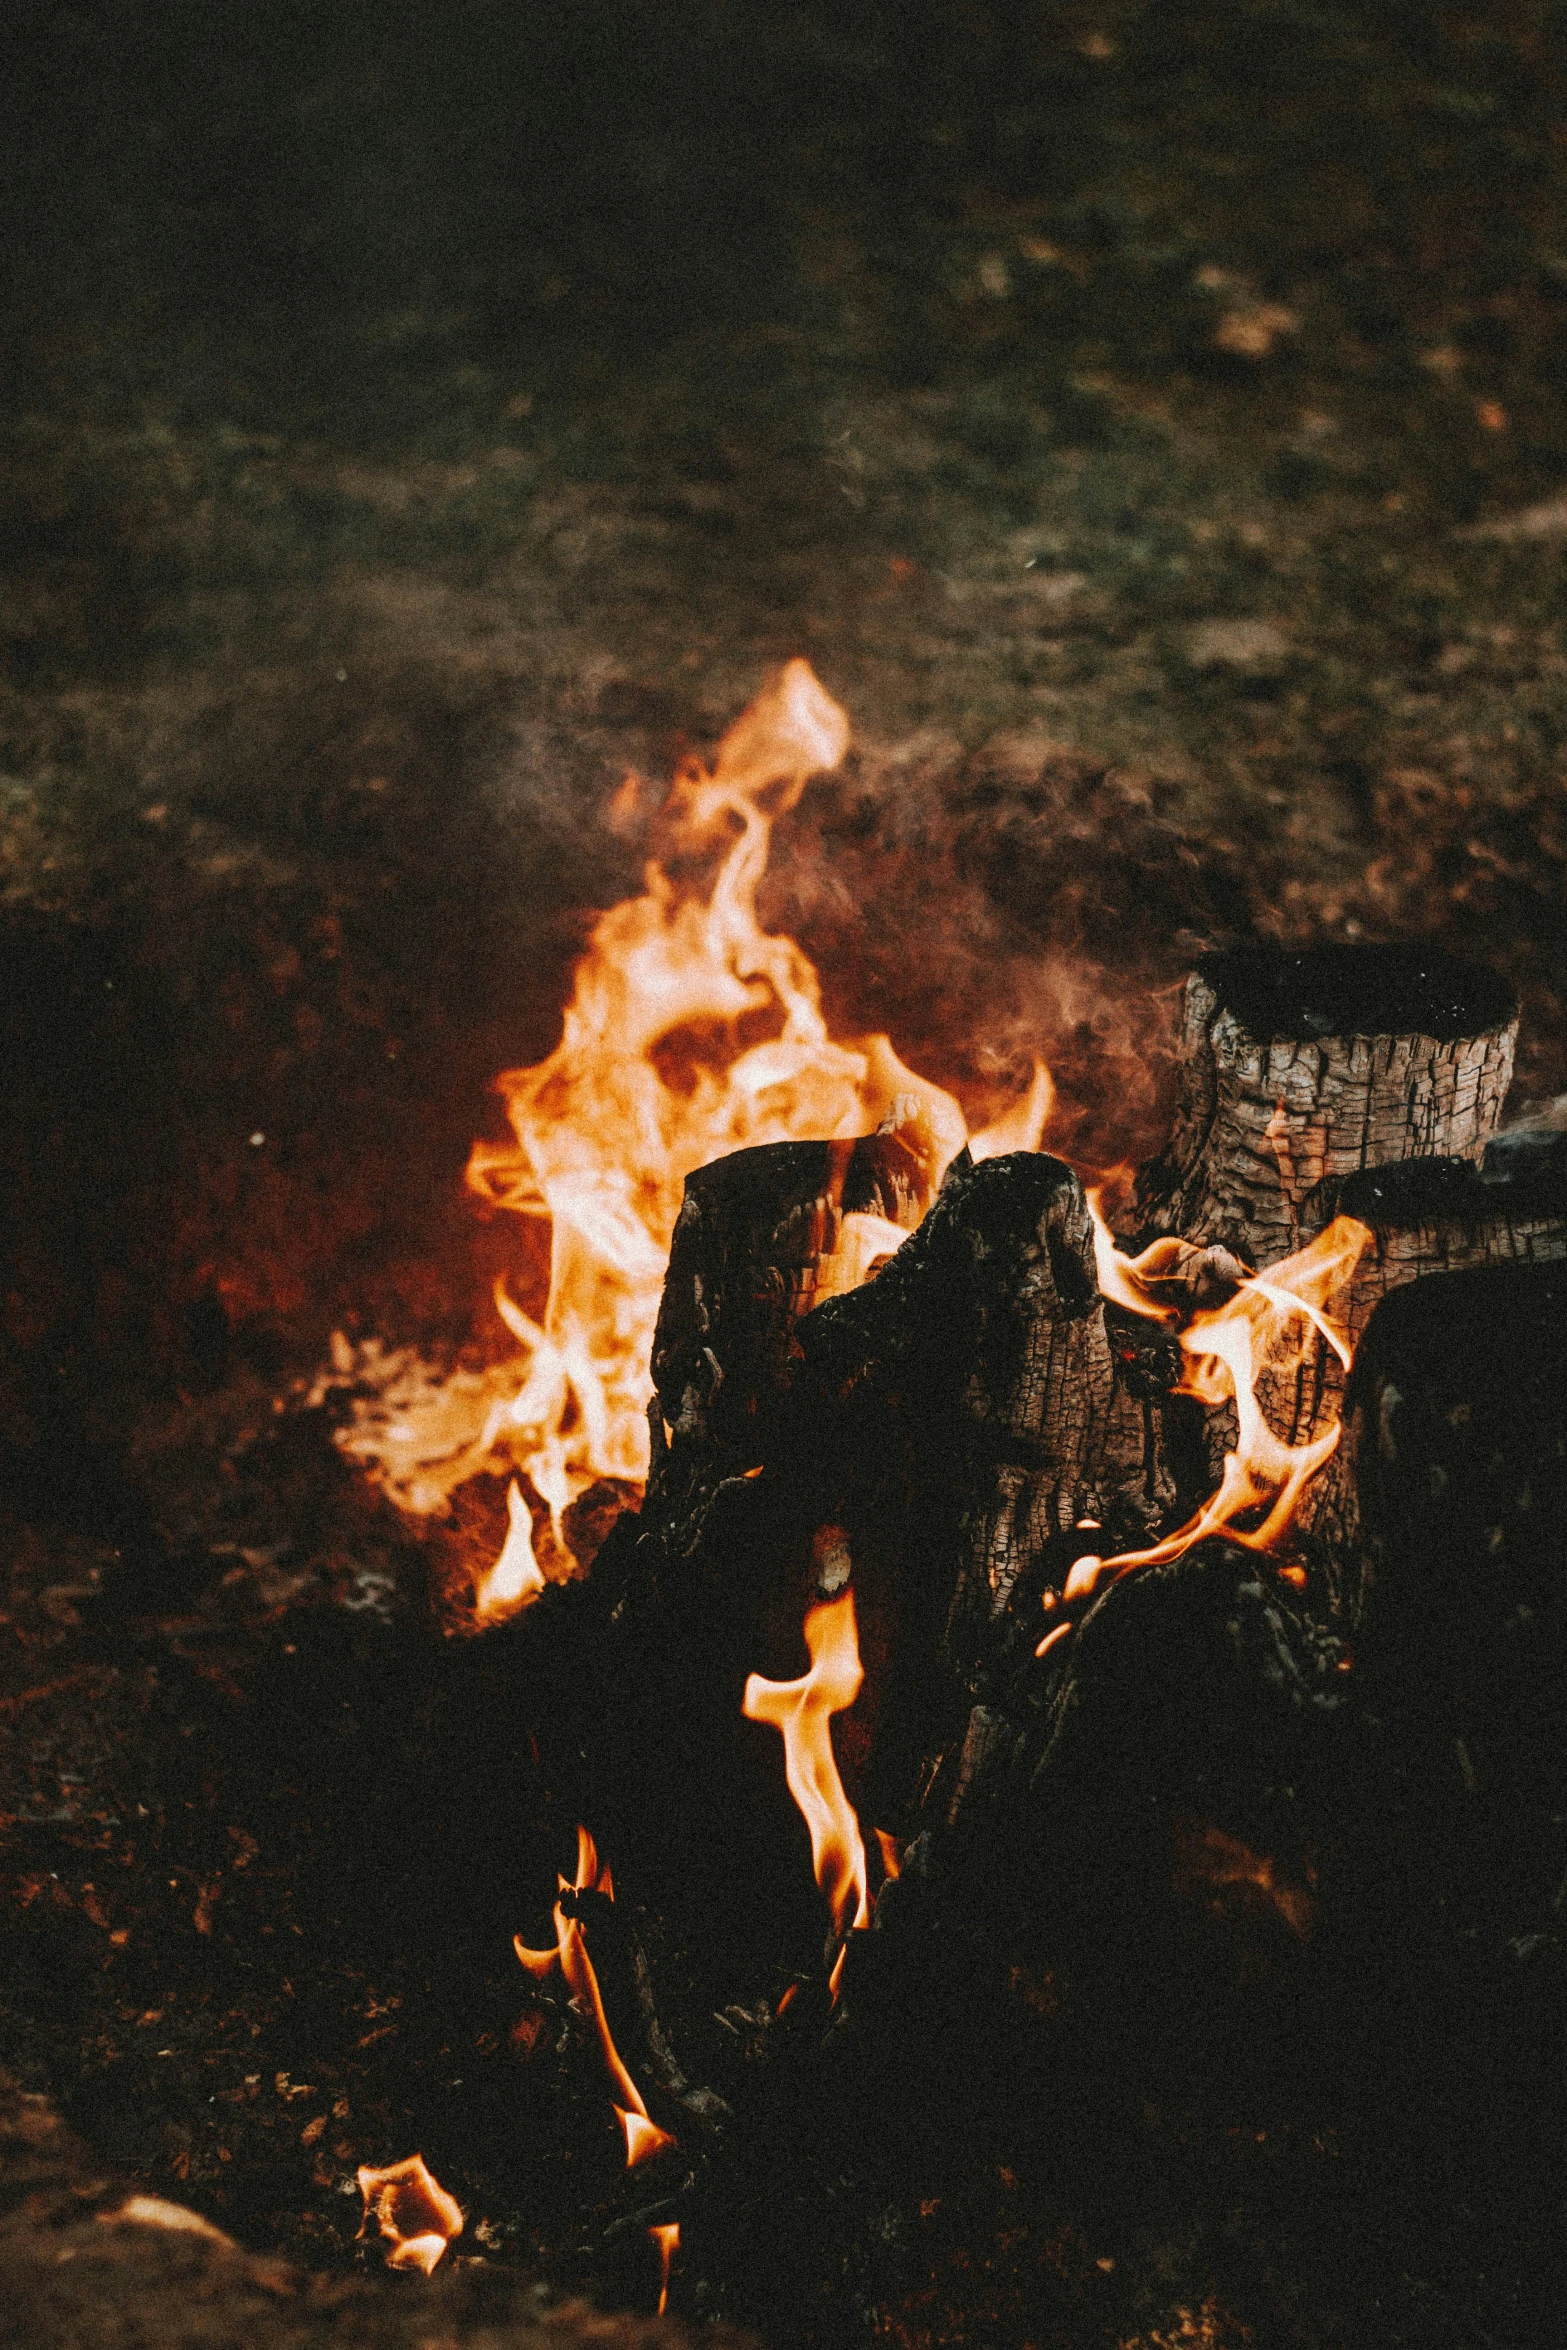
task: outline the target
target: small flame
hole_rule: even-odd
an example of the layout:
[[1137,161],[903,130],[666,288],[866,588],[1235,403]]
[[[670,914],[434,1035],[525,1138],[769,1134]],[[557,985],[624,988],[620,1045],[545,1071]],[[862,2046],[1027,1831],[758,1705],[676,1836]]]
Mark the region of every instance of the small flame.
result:
[[988,1126],[968,1138],[970,1153],[976,1161],[1017,1151],[1038,1151],[1055,1103],[1055,1088],[1047,1065],[1036,1056],[1034,1060],[1029,1091]]
[[508,1488],[508,1532],[501,1551],[478,1585],[475,1613],[482,1619],[511,1615],[532,1603],[545,1589],[545,1578],[534,1557],[532,1515],[515,1477]]
[[890,1831],[878,1828],[874,1831],[880,1853],[885,1878],[889,1881],[896,1881],[902,1870],[902,1846],[899,1838]]
[[[848,719],[802,660],[795,659],[723,737],[711,770],[692,760],[677,773],[662,824],[683,857],[717,857],[707,894],[650,862],[642,894],[603,913],[577,966],[557,1048],[544,1062],[499,1077],[513,1138],[474,1146],[466,1179],[489,1205],[541,1221],[549,1230],[549,1294],[538,1319],[500,1282],[493,1304],[517,1351],[492,1369],[432,1373],[410,1352],[336,1339],[326,1382],[356,1386],[352,1422],[338,1438],[409,1512],[442,1511],[456,1488],[479,1471],[516,1471],[506,1546],[477,1586],[479,1620],[491,1625],[537,1597],[547,1574],[566,1567],[564,1511],[599,1479],[638,1488],[649,1472],[650,1347],[685,1177],[746,1145],[812,1139],[847,1140],[895,1127],[923,1163],[928,1204],[966,1139],[977,1158],[1037,1145],[1054,1099],[1048,1071],[1037,1060],[1028,1094],[971,1140],[956,1100],[903,1065],[885,1035],[838,1042],[828,1033],[815,969],[795,940],[763,931],[755,909],[774,822],[796,804],[811,774],[837,766],[849,743]],[[907,1235],[878,1216],[849,1213],[817,1294],[839,1294],[868,1278]],[[635,822],[640,794],[630,778],[611,809],[612,822]],[[549,1514],[537,1534],[551,1550],[541,1564],[527,1505],[531,1493]]]
[[680,2228],[678,2223],[666,2223],[649,2227],[648,2233],[658,2247],[661,2261],[661,2284],[656,2314],[662,2316],[667,2310],[672,2260],[680,2245]]
[[[1353,1354],[1348,1336],[1323,1312],[1324,1301],[1351,1275],[1371,1237],[1365,1225],[1339,1216],[1310,1245],[1271,1268],[1266,1278],[1245,1277],[1225,1304],[1193,1314],[1178,1331],[1178,1344],[1191,1361],[1179,1390],[1210,1406],[1234,1399],[1239,1442],[1226,1457],[1220,1487],[1182,1528],[1156,1545],[1106,1560],[1089,1553],[1074,1562],[1063,1591],[1066,1602],[1089,1596],[1107,1566],[1117,1573],[1177,1558],[1194,1544],[1224,1529],[1232,1541],[1263,1552],[1275,1548],[1289,1529],[1306,1485],[1332,1455],[1342,1435],[1337,1421],[1305,1445],[1289,1446],[1270,1428],[1257,1397],[1257,1378],[1264,1369],[1289,1373],[1303,1364],[1314,1332],[1324,1339],[1347,1368]],[[1117,1252],[1093,1192],[1089,1193],[1100,1291],[1114,1302],[1168,1325],[1182,1322],[1181,1309],[1155,1294],[1155,1283],[1172,1278],[1188,1250],[1180,1241],[1160,1240],[1134,1261]],[[1247,1529],[1235,1521],[1260,1511],[1262,1523]],[[1041,1654],[1061,1634],[1059,1626],[1036,1651]]]
[[860,1287],[882,1267],[910,1236],[907,1230],[888,1219],[869,1211],[848,1211],[840,1219],[838,1248],[821,1259],[814,1296],[817,1301]]
[[[611,2033],[595,1969],[588,1953],[580,1919],[568,1916],[559,1901],[552,1909],[557,1941],[554,1950],[531,1949],[516,1935],[512,1945],[523,1968],[539,1979],[559,1964],[576,2004],[592,2019],[604,2062],[616,2092],[614,2108],[625,2137],[627,2167],[634,2167],[658,2152],[676,2145],[678,2141],[652,2121],[640,2092],[622,2060]],[[557,1879],[561,1892],[594,1891],[613,1901],[611,1872],[600,1863],[593,1836],[579,1824],[576,1876],[570,1884],[562,1875]]]
[[747,1719],[771,1724],[784,1736],[786,1782],[809,1828],[816,1879],[829,1900],[836,1934],[867,1925],[869,1916],[865,1850],[857,1820],[843,1788],[831,1742],[830,1716],[852,1705],[863,1683],[852,1590],[812,1608],[804,1619],[804,1640],[812,1663],[806,1675],[791,1682],[774,1682],[752,1674],[745,1683],[742,1710]]
[[416,2154],[383,2169],[360,2166],[356,2176],[365,2204],[359,2235],[363,2236],[372,2217],[390,2246],[386,2264],[393,2269],[419,2269],[428,2276],[443,2257],[449,2241],[462,2232],[465,2218],[457,2202],[436,2180],[421,2156]]

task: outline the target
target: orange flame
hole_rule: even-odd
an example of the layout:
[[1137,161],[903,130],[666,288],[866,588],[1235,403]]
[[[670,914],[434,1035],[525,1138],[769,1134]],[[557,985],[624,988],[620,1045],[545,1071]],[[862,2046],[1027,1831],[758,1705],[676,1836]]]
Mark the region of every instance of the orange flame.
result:
[[[1134,1567],[1170,1560],[1221,1529],[1235,1542],[1263,1552],[1277,1546],[1293,1521],[1304,1487],[1335,1451],[1342,1431],[1337,1420],[1306,1445],[1289,1446],[1271,1429],[1257,1397],[1257,1381],[1262,1370],[1294,1371],[1304,1360],[1314,1332],[1323,1338],[1347,1369],[1352,1353],[1349,1337],[1323,1312],[1324,1302],[1352,1273],[1372,1235],[1355,1219],[1338,1217],[1308,1246],[1259,1276],[1243,1278],[1228,1303],[1193,1314],[1178,1331],[1178,1343],[1191,1362],[1179,1390],[1211,1406],[1234,1399],[1238,1426],[1238,1445],[1226,1456],[1220,1486],[1185,1526],[1156,1545],[1106,1560],[1090,1553],[1075,1561],[1063,1590],[1067,1602],[1089,1596],[1107,1567],[1118,1575]],[[1159,1240],[1134,1261],[1120,1254],[1103,1222],[1096,1193],[1089,1193],[1100,1289],[1112,1301],[1169,1325],[1181,1321],[1181,1309],[1156,1295],[1156,1284],[1174,1276],[1187,1249],[1180,1241]],[[1262,1523],[1247,1529],[1235,1521],[1261,1509]],[[1043,1654],[1065,1628],[1057,1626],[1035,1653]]]
[[[512,1944],[522,1966],[539,1979],[559,1964],[577,2005],[592,2019],[606,2068],[615,2087],[614,2109],[625,2136],[627,2167],[634,2167],[663,2149],[675,2147],[677,2140],[652,2121],[643,2099],[613,2040],[596,1974],[588,1953],[580,1920],[568,1916],[558,1901],[553,1910],[557,1946],[551,1951],[528,1948],[517,1935]],[[611,1901],[614,1896],[611,1872],[600,1864],[593,1837],[579,1824],[576,1876],[571,1884],[562,1876],[557,1879],[561,1891],[596,1891]]]
[[362,2238],[372,2216],[391,2247],[386,2264],[393,2269],[419,2269],[428,2276],[443,2257],[449,2241],[462,2232],[465,2218],[455,2199],[441,2187],[418,2153],[383,2169],[360,2166],[356,2176],[365,2204],[359,2234]]
[[481,1579],[476,1592],[476,1613],[482,1619],[507,1616],[530,1604],[545,1590],[545,1579],[534,1557],[532,1516],[516,1478],[511,1479],[508,1491],[508,1532],[502,1549],[492,1566]]
[[852,1590],[812,1608],[805,1617],[804,1637],[811,1664],[806,1675],[791,1682],[773,1682],[754,1674],[745,1683],[742,1710],[746,1718],[773,1725],[784,1736],[786,1782],[809,1828],[816,1879],[829,1900],[836,1934],[867,1925],[869,1916],[865,1849],[858,1823],[842,1785],[831,1743],[830,1716],[853,1704],[863,1681]]
[[667,2310],[672,2260],[680,2245],[680,2228],[678,2223],[666,2223],[649,2227],[648,2233],[658,2247],[661,2260],[661,2282],[657,2313],[661,2317]]
[[[1030,1091],[991,1127],[969,1139],[958,1103],[905,1067],[884,1035],[837,1042],[828,1033],[815,969],[793,939],[763,931],[755,910],[774,821],[796,804],[811,774],[838,765],[849,742],[848,720],[803,660],[793,660],[728,731],[710,770],[692,761],[677,774],[664,822],[682,856],[718,855],[706,895],[650,862],[643,893],[603,914],[578,965],[558,1047],[544,1062],[500,1077],[513,1139],[474,1146],[467,1181],[486,1202],[548,1224],[549,1297],[538,1320],[501,1284],[493,1302],[518,1352],[492,1369],[438,1375],[410,1353],[336,1340],[325,1383],[354,1387],[353,1418],[338,1438],[409,1512],[442,1511],[457,1486],[481,1470],[518,1471],[549,1515],[536,1530],[554,1549],[541,1565],[523,1491],[516,1487],[506,1547],[478,1586],[480,1620],[494,1622],[536,1597],[555,1559],[565,1571],[564,1510],[597,1479],[639,1487],[649,1468],[650,1349],[670,1242],[687,1174],[745,1145],[807,1139],[849,1139],[887,1124],[907,1134],[926,1163],[930,1196],[967,1138],[976,1156],[1037,1146],[1053,1100],[1048,1072],[1037,1062]],[[859,1285],[906,1236],[901,1227],[851,1213],[822,1275],[822,1296]]]

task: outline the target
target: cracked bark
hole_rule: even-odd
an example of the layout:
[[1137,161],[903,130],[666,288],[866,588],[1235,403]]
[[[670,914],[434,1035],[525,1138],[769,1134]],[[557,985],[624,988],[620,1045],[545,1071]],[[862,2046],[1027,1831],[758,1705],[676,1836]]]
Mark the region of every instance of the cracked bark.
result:
[[1229,1247],[1258,1270],[1288,1255],[1311,1233],[1308,1204],[1323,1181],[1413,1158],[1479,1159],[1497,1128],[1512,1071],[1517,1025],[1517,997],[1500,978],[1438,952],[1399,947],[1327,948],[1291,955],[1263,949],[1238,949],[1204,958],[1187,983],[1178,1100],[1170,1143],[1139,1175],[1135,1206],[1144,1231]]

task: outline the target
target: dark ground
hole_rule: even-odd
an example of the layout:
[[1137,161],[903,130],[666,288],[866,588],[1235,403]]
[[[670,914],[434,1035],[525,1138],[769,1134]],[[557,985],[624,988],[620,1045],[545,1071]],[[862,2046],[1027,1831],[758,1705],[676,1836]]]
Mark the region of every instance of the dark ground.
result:
[[[414,1551],[279,1400],[314,1369],[334,1325],[424,1343],[465,1338],[505,1235],[470,1216],[458,1179],[494,1071],[544,1053],[587,915],[635,882],[639,852],[598,821],[620,775],[711,741],[777,660],[804,651],[854,718],[857,750],[780,836],[766,910],[816,955],[840,1027],[874,1027],[983,1111],[1041,1046],[1063,1080],[1062,1144],[1107,1161],[1154,1138],[1166,994],[1200,943],[1434,935],[1513,974],[1524,993],[1524,1095],[1566,1087],[1567,43],[1557,6],[872,4],[256,5],[12,3],[5,20],[0,359],[0,1053],[0,1510],[17,1589],[6,1620],[7,1871],[30,1903],[4,2002],[3,2059],[155,2189],[203,2202],[243,2233],[336,2254],[335,2187],[413,2109],[466,2159],[431,1982],[463,1971],[440,1935],[393,1961],[434,2090],[372,2083],[373,1905],[358,2021],[339,1985],[303,2023],[258,1943],[338,1916],[318,1870],[285,1897],[241,1842],[272,1821],[281,1879],[311,1847],[309,1816],[385,1761],[388,1692],[422,1708],[421,1758],[444,1751]],[[1020,2246],[1009,2281],[952,2286],[978,2341],[1031,2340],[1028,2262],[1058,2280],[1056,2340],[1532,2342],[1516,2266],[1478,2281],[1436,2274],[1466,2229],[1457,2187],[1433,2187],[1404,2272],[1372,2231],[1335,2274],[1321,2234],[1275,2274],[1254,2215],[1236,2283],[1222,2162],[1141,2252],[1132,2297],[1100,2308],[1099,2248],[1048,2194],[1017,2224],[1001,2157],[982,2226]],[[248,2113],[248,2077],[332,2080],[356,2118],[300,2149],[289,2095],[266,2091],[278,2162],[235,2194],[198,2073]],[[158,1844],[168,1912],[116,1945],[110,1863],[139,1885]],[[927,2330],[871,2278],[855,2290],[900,2340],[961,2338],[935,2283]],[[505,1946],[488,1957],[499,2033],[515,1987]],[[205,1987],[155,2026],[167,1974]],[[494,2073],[495,2144],[521,2127]]]

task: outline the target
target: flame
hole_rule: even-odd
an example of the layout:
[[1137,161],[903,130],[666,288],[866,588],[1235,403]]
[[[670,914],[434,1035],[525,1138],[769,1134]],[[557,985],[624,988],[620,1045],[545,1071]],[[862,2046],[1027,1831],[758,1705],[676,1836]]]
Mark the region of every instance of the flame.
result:
[[[558,1900],[552,1911],[557,1940],[554,1950],[533,1949],[514,1936],[513,1946],[521,1965],[536,1978],[542,1978],[559,1964],[576,2004],[592,2019],[605,2066],[615,2087],[614,2109],[625,2136],[627,2168],[634,2167],[663,2149],[675,2147],[677,2140],[652,2121],[641,2094],[620,2055],[610,2029],[597,1977],[588,1953],[580,1919],[568,1916]],[[579,1825],[576,1875],[569,1884],[563,1875],[557,1879],[561,1892],[595,1891],[612,1901],[614,1896],[611,1872],[600,1863],[594,1839],[584,1825]]]
[[805,1676],[789,1682],[771,1682],[753,1673],[745,1684],[742,1707],[745,1718],[773,1725],[784,1736],[786,1782],[809,1828],[816,1878],[830,1904],[836,1934],[867,1925],[869,1917],[865,1850],[858,1823],[842,1785],[831,1743],[830,1716],[853,1704],[863,1681],[852,1590],[810,1609],[804,1620],[804,1637],[811,1664]]
[[884,1829],[878,1828],[874,1831],[880,1853],[885,1878],[889,1881],[895,1881],[901,1873],[903,1848],[901,1840],[893,1833]]
[[[1102,1220],[1097,1193],[1089,1192],[1099,1285],[1110,1300],[1169,1325],[1180,1323],[1177,1342],[1190,1361],[1179,1390],[1211,1406],[1234,1399],[1238,1426],[1238,1445],[1226,1456],[1219,1488],[1184,1526],[1158,1544],[1106,1560],[1090,1553],[1074,1562],[1062,1594],[1067,1602],[1091,1595],[1101,1574],[1169,1560],[1221,1529],[1235,1542],[1263,1552],[1277,1546],[1293,1521],[1303,1488],[1334,1452],[1342,1434],[1338,1420],[1305,1445],[1289,1446],[1271,1429],[1257,1397],[1257,1380],[1263,1369],[1288,1374],[1303,1364],[1314,1334],[1321,1335],[1347,1369],[1353,1355],[1349,1338],[1323,1311],[1325,1300],[1351,1275],[1372,1235],[1355,1218],[1337,1217],[1310,1245],[1271,1268],[1266,1277],[1246,1276],[1226,1303],[1183,1318],[1179,1307],[1157,1295],[1155,1284],[1172,1279],[1191,1250],[1180,1241],[1160,1240],[1134,1261],[1120,1254]],[[1263,1511],[1259,1525],[1243,1528],[1236,1520]],[[1043,1654],[1065,1627],[1057,1627],[1035,1653]]]
[[1033,1062],[1032,1080],[1028,1092],[987,1127],[970,1137],[968,1146],[975,1161],[1016,1151],[1037,1151],[1055,1105],[1055,1090],[1051,1074],[1044,1062],[1036,1056]]
[[363,2236],[372,2216],[391,2247],[386,2264],[393,2269],[419,2269],[428,2276],[443,2257],[449,2241],[462,2232],[465,2218],[458,2203],[436,2180],[420,2155],[416,2154],[383,2169],[360,2166],[356,2176],[365,2204],[359,2235]]
[[649,2226],[648,2233],[659,2250],[661,2262],[661,2284],[656,2314],[662,2316],[667,2308],[672,2260],[680,2245],[680,2228],[678,2223],[666,2223]]
[[[956,1100],[903,1065],[884,1035],[839,1042],[829,1035],[814,967],[794,940],[762,930],[755,907],[775,819],[795,805],[811,775],[839,764],[849,743],[848,719],[803,660],[793,660],[723,737],[711,770],[692,760],[678,772],[662,822],[685,872],[705,857],[707,890],[650,862],[642,893],[602,915],[577,966],[557,1048],[544,1062],[499,1077],[512,1138],[474,1145],[466,1180],[487,1203],[548,1225],[549,1293],[538,1319],[500,1282],[494,1309],[517,1349],[506,1363],[438,1376],[410,1352],[334,1339],[332,1367],[317,1385],[354,1388],[353,1417],[338,1439],[410,1513],[443,1511],[455,1487],[482,1470],[514,1472],[506,1546],[477,1586],[478,1617],[491,1624],[536,1598],[550,1566],[568,1572],[563,1513],[596,1480],[640,1487],[649,1468],[650,1349],[673,1230],[687,1175],[742,1146],[805,1139],[849,1140],[880,1127],[896,1127],[924,1162],[930,1199],[965,1140],[977,1156],[1037,1146],[1054,1097],[1048,1072],[1037,1060],[1028,1095],[972,1139]],[[823,1296],[858,1286],[907,1235],[881,1218],[851,1214],[823,1271]],[[549,1513],[536,1530],[554,1556],[536,1558],[529,1494]],[[612,815],[635,815],[636,780],[628,777]]]
[[545,1578],[534,1557],[532,1516],[517,1480],[513,1477],[508,1488],[508,1532],[502,1548],[491,1568],[481,1578],[476,1595],[476,1614],[482,1619],[509,1615],[532,1603],[545,1589]]

